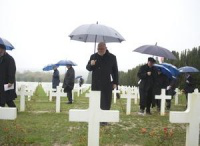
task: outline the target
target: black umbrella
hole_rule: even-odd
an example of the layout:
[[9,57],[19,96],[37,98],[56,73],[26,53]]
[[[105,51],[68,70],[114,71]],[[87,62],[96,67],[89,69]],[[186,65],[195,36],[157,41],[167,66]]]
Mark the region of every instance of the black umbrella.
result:
[[158,46],[157,47],[157,42],[156,45],[145,45],[138,48],[132,51],[138,52],[143,54],[147,54],[157,56],[166,58],[175,60],[176,58],[173,54],[173,53],[166,49],[162,47]]

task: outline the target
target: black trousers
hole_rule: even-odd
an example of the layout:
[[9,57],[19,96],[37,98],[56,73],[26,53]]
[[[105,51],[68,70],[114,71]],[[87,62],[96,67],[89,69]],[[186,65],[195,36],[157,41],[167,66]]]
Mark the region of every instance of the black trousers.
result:
[[151,87],[149,90],[139,89],[140,95],[140,108],[141,110],[145,110],[146,107],[146,112],[150,112],[150,108],[152,103],[153,98],[154,94],[153,96],[153,91]]
[[67,91],[67,95],[69,103],[70,102],[72,102],[72,90],[68,90],[70,91]]
[[1,103],[0,104],[1,107],[5,107],[5,104],[7,104],[9,108],[10,107],[16,107],[16,106],[13,100],[9,100],[11,101],[6,101],[6,103]]
[[102,110],[110,110],[111,106],[112,98],[112,90],[109,90],[105,91],[101,91],[101,101],[100,104],[101,102],[100,107]]

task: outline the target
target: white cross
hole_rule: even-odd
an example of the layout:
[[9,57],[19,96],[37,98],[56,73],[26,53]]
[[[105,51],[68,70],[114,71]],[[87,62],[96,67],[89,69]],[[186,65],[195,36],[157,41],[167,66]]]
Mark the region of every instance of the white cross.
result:
[[21,85],[21,88],[19,92],[18,90],[18,95],[20,95],[20,111],[25,111],[25,97],[28,96],[32,96],[33,95],[32,92],[27,92],[26,90],[26,86],[25,85]]
[[134,103],[137,104],[137,99],[139,99],[139,92],[138,88],[134,86],[133,90],[134,98]]
[[62,89],[60,86],[57,86],[57,88],[56,92],[51,92],[51,96],[56,96],[56,113],[60,113],[60,100],[61,96],[64,97],[66,97],[66,93],[62,92],[61,93]]
[[51,88],[49,92],[49,101],[52,101],[52,97],[55,95],[56,89],[55,88]]
[[178,97],[180,93],[179,89],[177,87],[175,90],[176,94],[175,95],[175,105],[178,105]]
[[166,99],[171,99],[171,96],[170,95],[166,95],[165,93],[165,89],[162,89],[161,91],[161,95],[157,95],[156,94],[155,99],[161,99],[161,113],[160,111],[161,116],[164,116],[165,114],[165,107]]
[[200,94],[198,91],[198,89],[195,89],[194,93],[190,94],[189,92],[188,97],[188,106],[186,111],[182,112],[170,112],[170,119],[169,119],[171,123],[188,123],[187,127],[186,128],[186,146],[198,146],[199,144],[199,133],[200,115]]
[[101,110],[100,107],[100,91],[91,91],[91,93],[89,99],[89,108],[85,110],[77,110],[73,109],[69,110],[69,121],[75,121],[88,122],[89,126],[88,127],[88,146],[99,146],[99,132],[100,122],[119,122],[119,111],[107,110]]
[[116,103],[116,101],[117,95],[116,97],[117,93],[120,93],[120,91],[115,88],[112,92],[113,92],[114,98],[114,103]]
[[133,95],[130,87],[129,89],[128,87],[126,97],[127,98],[126,111],[126,115],[130,115],[131,109],[131,99]]
[[13,120],[17,118],[17,108],[5,107],[0,107],[0,119],[3,120]]

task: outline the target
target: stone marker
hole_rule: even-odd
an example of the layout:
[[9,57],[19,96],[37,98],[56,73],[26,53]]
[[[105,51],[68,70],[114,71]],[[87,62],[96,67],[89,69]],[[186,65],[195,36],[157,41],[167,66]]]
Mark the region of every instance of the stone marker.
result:
[[73,121],[88,122],[88,146],[99,146],[99,134],[100,122],[119,122],[119,111],[107,110],[101,110],[100,107],[100,91],[92,91],[90,92],[89,103],[89,108],[85,110],[79,110],[73,109],[69,110],[69,121]]
[[0,107],[0,120],[13,120],[17,118],[17,108],[5,107]]
[[165,114],[165,107],[166,99],[171,99],[171,96],[170,95],[166,95],[166,90],[165,89],[161,89],[161,95],[157,95],[156,94],[155,99],[160,99],[161,101],[161,111],[160,112],[161,116],[164,116]]
[[194,93],[190,94],[189,92],[188,97],[188,106],[186,110],[187,111],[181,112],[170,112],[170,114],[169,119],[171,123],[186,123],[188,124],[186,128],[186,146],[198,146],[199,144],[199,133],[200,115],[200,94],[198,91],[198,89],[195,89]]
[[25,85],[21,85],[21,88],[19,92],[18,90],[18,95],[20,95],[20,111],[25,111],[25,97],[30,96],[32,96],[32,92],[27,92],[26,90],[26,86]]

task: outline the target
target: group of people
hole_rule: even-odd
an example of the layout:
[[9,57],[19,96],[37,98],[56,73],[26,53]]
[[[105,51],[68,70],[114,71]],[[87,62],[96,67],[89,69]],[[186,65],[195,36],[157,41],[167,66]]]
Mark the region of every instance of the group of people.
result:
[[[94,90],[101,91],[101,104],[100,106],[102,110],[110,110],[111,106],[112,96],[112,89],[117,88],[118,82],[118,69],[116,56],[109,52],[104,42],[100,42],[97,48],[97,52],[91,55],[86,67],[87,71],[92,71],[92,84],[91,89]],[[161,95],[161,89],[166,89],[166,94],[171,95],[175,95],[176,79],[168,79],[160,70],[155,68],[154,65],[155,61],[153,57],[148,58],[148,63],[140,67],[137,75],[140,80],[139,82],[140,104],[140,109],[139,114],[144,114],[146,109],[146,114],[151,115],[151,107],[157,106],[157,110],[160,111],[160,101],[155,99],[155,95]],[[8,83],[8,87],[16,84],[15,77],[16,68],[14,59],[7,53],[4,46],[0,44],[0,106],[4,107],[6,103],[10,107],[17,107],[13,101],[17,96],[15,92],[15,89],[13,90],[4,91],[4,85]],[[71,64],[66,65],[68,70],[65,75],[63,85],[64,90],[67,94],[68,100],[67,104],[72,104],[72,91],[74,87],[75,72]],[[195,87],[191,75],[187,74],[186,79],[186,85],[184,89],[185,94],[192,93]],[[56,88],[60,82],[59,71],[55,65],[53,75],[52,84],[52,88]],[[167,108],[170,109],[171,104],[171,100],[167,100]],[[83,84],[83,80],[80,79],[79,85],[81,86]],[[105,125],[108,123],[100,123]]]
[[[156,61],[154,58],[150,57],[148,59],[148,63],[140,67],[140,68],[137,75],[140,80],[139,83],[140,103],[140,110],[138,114],[143,115],[146,113],[147,115],[151,115],[151,107],[153,107],[157,106],[157,111],[160,111],[161,102],[159,99],[155,99],[155,95],[161,95],[161,90],[164,89],[166,90],[166,95],[169,95],[173,97],[176,93],[175,90],[177,83],[177,79],[175,78],[169,78],[164,74],[162,72],[160,68],[157,68],[153,65],[157,62]],[[183,90],[183,91],[186,95],[186,100],[188,94],[193,92],[195,88],[195,85],[192,76],[188,73],[186,73],[186,79],[185,86]],[[169,110],[171,106],[171,100],[167,100],[166,103],[167,101],[166,109]]]

